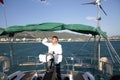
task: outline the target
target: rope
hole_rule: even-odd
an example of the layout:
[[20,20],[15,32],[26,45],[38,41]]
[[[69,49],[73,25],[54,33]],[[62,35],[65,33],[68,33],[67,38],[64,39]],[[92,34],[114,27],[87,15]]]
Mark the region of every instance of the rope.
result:
[[88,41],[85,43],[83,45],[80,49],[81,52],[82,49],[83,48],[87,45],[90,40],[91,40],[92,36],[90,37],[89,37]]
[[117,53],[108,39],[107,40],[108,45],[113,53],[114,53],[115,57],[119,64],[120,64],[120,58]]
[[115,63],[114,59],[113,58],[112,54],[108,45],[107,46],[107,42],[106,41],[106,45],[108,49],[110,55],[112,59],[113,63]]

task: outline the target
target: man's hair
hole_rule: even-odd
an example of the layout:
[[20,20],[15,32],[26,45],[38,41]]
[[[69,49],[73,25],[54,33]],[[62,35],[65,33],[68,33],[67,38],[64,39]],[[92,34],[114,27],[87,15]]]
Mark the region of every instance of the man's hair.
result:
[[58,41],[58,37],[56,36],[52,36],[52,38],[56,38]]

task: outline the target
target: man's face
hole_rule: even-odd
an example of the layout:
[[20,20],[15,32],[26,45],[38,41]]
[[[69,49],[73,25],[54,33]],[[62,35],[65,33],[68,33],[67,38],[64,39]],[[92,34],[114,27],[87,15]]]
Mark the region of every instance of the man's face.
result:
[[52,38],[52,43],[57,43],[58,42],[57,38]]

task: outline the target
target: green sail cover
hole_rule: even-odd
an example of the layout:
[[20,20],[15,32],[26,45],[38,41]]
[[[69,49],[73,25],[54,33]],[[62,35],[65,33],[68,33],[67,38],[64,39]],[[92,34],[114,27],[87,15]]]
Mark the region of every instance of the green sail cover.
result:
[[4,31],[4,29],[0,29],[0,36]]
[[6,34],[7,33],[11,33],[20,32],[23,30],[23,26],[11,26],[5,29]]
[[26,25],[27,26],[23,27],[23,30],[28,31],[52,31],[61,30],[61,26],[65,24],[59,23],[43,23],[41,24],[40,24]]
[[101,35],[105,38],[107,38],[107,37],[106,33],[99,29],[95,28],[91,26],[79,24],[70,24],[56,23],[43,23],[39,24],[34,24],[23,26],[12,26],[7,28],[3,31],[0,31],[0,35],[3,35],[3,33],[6,34],[14,34],[18,32],[27,31],[54,31],[61,30],[65,30],[65,29],[77,32],[85,34],[100,35]]
[[67,26],[66,24],[66,29],[77,32],[87,34],[97,35],[97,33],[94,27],[80,24],[68,24]]

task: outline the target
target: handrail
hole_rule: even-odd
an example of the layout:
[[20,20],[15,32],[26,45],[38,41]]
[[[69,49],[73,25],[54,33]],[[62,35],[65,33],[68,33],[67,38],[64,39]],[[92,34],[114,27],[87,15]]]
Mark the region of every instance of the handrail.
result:
[[[65,61],[65,62],[67,65],[68,66],[68,62],[66,58],[64,57],[63,57]],[[68,71],[69,67],[67,67],[67,69]]]

